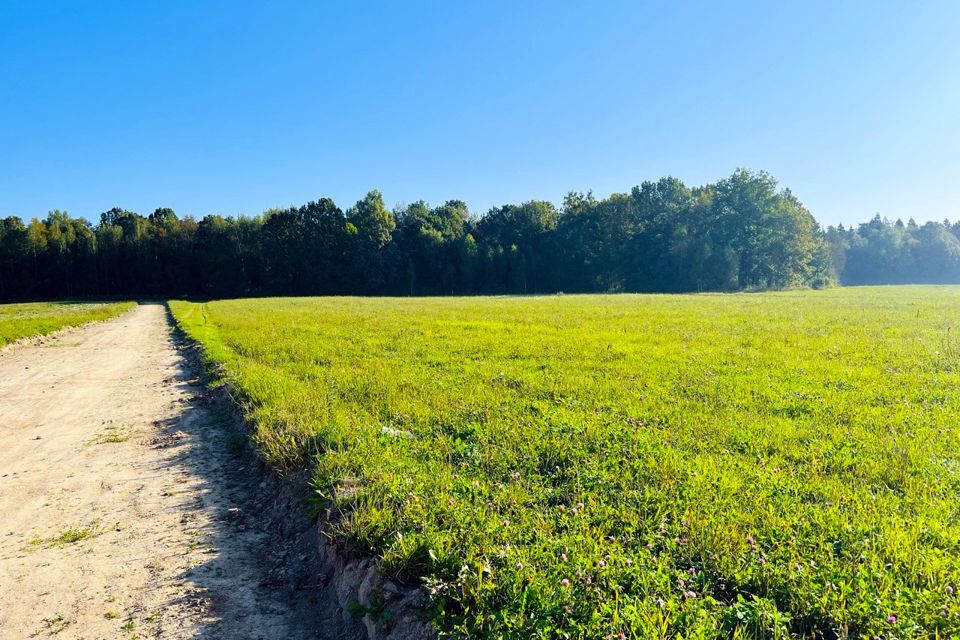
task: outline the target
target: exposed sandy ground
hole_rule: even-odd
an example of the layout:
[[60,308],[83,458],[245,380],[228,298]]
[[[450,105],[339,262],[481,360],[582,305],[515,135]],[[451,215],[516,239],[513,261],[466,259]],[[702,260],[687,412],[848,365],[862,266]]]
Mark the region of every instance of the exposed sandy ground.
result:
[[289,532],[271,480],[264,479],[216,402],[208,402],[170,331],[163,305],[143,305],[122,317],[63,334],[41,344],[22,345],[0,355],[0,638],[153,638],[296,639],[317,637],[315,586],[291,567],[310,567],[310,545]]

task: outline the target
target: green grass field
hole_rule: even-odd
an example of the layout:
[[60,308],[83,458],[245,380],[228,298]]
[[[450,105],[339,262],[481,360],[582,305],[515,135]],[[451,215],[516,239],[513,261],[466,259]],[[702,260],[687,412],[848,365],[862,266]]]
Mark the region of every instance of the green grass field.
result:
[[960,338],[960,287],[892,287],[753,294],[662,296],[637,295],[420,299],[260,299],[170,304],[178,322],[222,368],[255,422],[257,446],[269,462],[283,469],[309,468],[320,497],[333,497],[345,514],[334,532],[354,552],[382,557],[382,571],[400,580],[428,585],[434,596],[437,627],[455,636],[535,638],[785,638],[789,637],[948,638],[960,633]]
[[134,302],[108,303],[83,303],[58,302],[48,303],[0,304],[0,347],[21,338],[48,334],[63,328],[77,326],[90,322],[104,320],[121,314],[134,306]]

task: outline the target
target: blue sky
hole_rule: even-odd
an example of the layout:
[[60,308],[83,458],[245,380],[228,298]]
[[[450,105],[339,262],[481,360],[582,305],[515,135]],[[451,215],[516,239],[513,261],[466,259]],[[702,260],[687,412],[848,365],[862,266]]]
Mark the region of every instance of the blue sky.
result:
[[0,15],[0,215],[41,216],[54,207],[93,219],[114,205],[146,213],[170,205],[181,215],[257,213],[270,206],[297,204],[328,194],[345,209],[372,187],[381,188],[388,203],[463,198],[479,214],[494,205],[542,197],[557,202],[572,188],[604,195],[668,174],[694,185],[716,180],[741,167],[767,170],[793,190],[823,224],[860,222],[876,214],[924,219],[960,218],[960,2],[439,2],[427,3],[235,2],[3,2]]

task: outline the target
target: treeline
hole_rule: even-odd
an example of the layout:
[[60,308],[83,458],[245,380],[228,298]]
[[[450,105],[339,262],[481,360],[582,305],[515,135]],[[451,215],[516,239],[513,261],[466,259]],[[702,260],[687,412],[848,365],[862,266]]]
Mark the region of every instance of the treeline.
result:
[[894,225],[877,219],[856,229],[822,229],[800,202],[766,173],[739,170],[728,178],[694,189],[673,178],[664,178],[603,199],[570,192],[559,209],[546,200],[496,207],[477,219],[460,200],[432,207],[421,201],[389,210],[376,189],[344,212],[328,197],[297,207],[269,210],[258,216],[182,218],[164,207],[146,216],[118,208],[102,213],[96,226],[59,210],[27,223],[14,216],[0,221],[0,297],[4,300],[88,296],[211,296],[361,294],[427,295],[497,293],[738,290],[832,285],[840,278],[849,283],[921,280],[924,273],[952,279],[957,275],[957,227]]
[[900,220],[892,222],[877,215],[870,221],[845,230],[843,226],[827,228],[826,236],[832,248],[835,269],[844,284],[856,285],[869,284],[960,283],[960,222],[928,222],[921,226],[910,220],[906,223]]

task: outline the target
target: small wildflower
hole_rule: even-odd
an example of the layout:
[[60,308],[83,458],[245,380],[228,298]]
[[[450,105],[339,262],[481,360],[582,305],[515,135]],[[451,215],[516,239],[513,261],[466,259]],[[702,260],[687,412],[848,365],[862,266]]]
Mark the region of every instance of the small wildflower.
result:
[[695,599],[697,596],[696,592],[695,592],[691,590],[688,590],[683,593],[684,598],[689,599]]
[[764,565],[766,564],[766,560],[764,557],[760,557],[759,559],[759,563],[762,565]]
[[748,544],[753,545],[755,544],[755,540],[753,536],[748,536],[746,540]]
[[565,553],[561,553],[560,557],[563,562],[566,562],[568,559],[567,555]]
[[633,562],[632,560],[628,558],[628,559],[625,560],[625,564],[628,566],[632,566]]
[[647,546],[648,549],[653,549],[653,544],[650,542],[648,542],[646,546]]
[[597,565],[601,568],[605,567],[606,566],[606,562],[604,560],[600,560]]
[[895,615],[891,614],[887,616],[887,622],[891,624],[895,624],[897,622],[897,618]]
[[954,589],[953,588],[951,585],[947,585],[945,589],[947,594],[952,594]]
[[691,576],[695,576],[696,574],[696,570],[694,567],[690,567],[689,569],[688,567],[688,572]]
[[566,578],[563,578],[561,581],[561,585],[565,587],[570,585],[570,580]]

